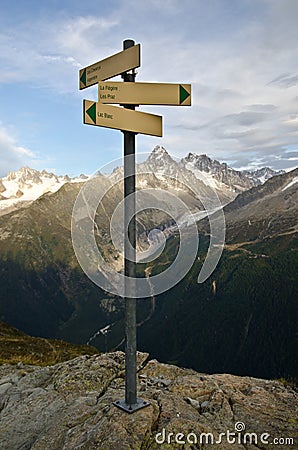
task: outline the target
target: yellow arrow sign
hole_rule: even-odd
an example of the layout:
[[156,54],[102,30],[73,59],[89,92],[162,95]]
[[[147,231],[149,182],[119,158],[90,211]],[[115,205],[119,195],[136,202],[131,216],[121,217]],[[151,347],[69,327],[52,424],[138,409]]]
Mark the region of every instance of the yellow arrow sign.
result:
[[191,85],[189,84],[152,83],[139,83],[117,82],[100,82],[98,85],[98,99],[100,103],[107,104],[157,105],[191,106]]
[[144,134],[162,137],[162,117],[157,115],[132,110],[114,106],[105,105],[95,102],[87,100],[84,100],[84,123],[86,124],[99,126]]
[[99,81],[103,81],[113,77],[140,66],[140,43],[127,49],[89,66],[80,70],[79,73],[79,89],[84,89],[99,82]]

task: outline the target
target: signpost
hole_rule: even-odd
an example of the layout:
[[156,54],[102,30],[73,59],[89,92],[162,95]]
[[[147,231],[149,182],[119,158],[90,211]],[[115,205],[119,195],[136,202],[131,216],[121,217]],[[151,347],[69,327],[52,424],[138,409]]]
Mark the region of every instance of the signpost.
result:
[[127,131],[135,133],[139,133],[161,137],[162,135],[162,117],[160,116],[143,112],[135,111],[114,106],[106,105],[101,105],[100,103],[87,100],[84,100],[84,123],[87,124]]
[[185,84],[153,83],[142,83],[100,82],[98,85],[98,99],[100,103],[107,104],[122,104],[145,105],[159,105],[182,106],[191,106],[191,84]]
[[[191,84],[145,83],[135,83],[135,73],[134,69],[140,66],[140,44],[136,45],[133,40],[124,40],[123,45],[123,51],[80,70],[79,75],[79,88],[84,89],[98,82],[98,102],[88,100],[84,100],[83,111],[83,122],[87,124],[122,130],[124,134],[124,251],[125,297],[125,398],[114,402],[115,406],[127,412],[132,413],[149,405],[149,403],[137,397],[136,320],[136,299],[134,294],[135,290],[136,268],[136,226],[135,213],[136,209],[135,196],[135,134],[140,133],[162,137],[162,116],[136,111],[135,107],[142,104],[187,106],[191,105]],[[124,82],[104,82],[105,80],[121,74]],[[108,105],[117,104],[124,106],[124,108]]]
[[140,44],[138,44],[98,62],[80,70],[79,73],[79,78],[80,82],[79,89],[84,89],[97,83],[113,77],[140,66]]

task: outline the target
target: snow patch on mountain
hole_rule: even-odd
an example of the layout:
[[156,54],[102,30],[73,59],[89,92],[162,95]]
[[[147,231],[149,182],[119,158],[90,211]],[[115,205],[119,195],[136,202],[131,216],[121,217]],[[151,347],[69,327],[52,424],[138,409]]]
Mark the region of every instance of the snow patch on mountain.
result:
[[282,170],[276,171],[268,167],[262,167],[264,168],[254,170],[252,171],[244,170],[243,172],[248,178],[252,180],[257,184],[264,184],[266,181],[274,176],[283,174],[286,171]]
[[298,182],[298,176],[295,177],[295,178],[282,189],[282,191],[284,191],[288,189]]
[[1,195],[0,210],[2,210],[16,206],[21,203],[27,202],[31,202],[37,199],[41,196],[47,193],[56,193],[66,182],[81,182],[89,178],[83,175],[72,179],[67,175],[63,176],[58,176],[45,170],[41,171],[41,172],[28,167],[24,167],[15,172],[9,172],[8,175],[0,180],[0,189]]
[[207,172],[201,170],[196,167],[194,162],[192,161],[190,162],[186,162],[184,165],[185,169],[186,169],[193,173],[197,179],[201,180],[204,184],[213,188],[214,189],[219,189],[222,187],[222,183],[221,183],[217,180],[215,178],[211,173]]

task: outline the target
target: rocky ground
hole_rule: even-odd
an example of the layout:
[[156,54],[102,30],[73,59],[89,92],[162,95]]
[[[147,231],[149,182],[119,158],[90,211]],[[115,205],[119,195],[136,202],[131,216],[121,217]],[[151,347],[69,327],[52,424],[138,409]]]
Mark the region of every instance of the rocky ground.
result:
[[268,449],[274,445],[274,449],[293,449],[297,446],[297,392],[281,382],[222,374],[207,375],[150,360],[146,354],[138,354],[138,395],[151,404],[131,415],[115,407],[112,402],[124,398],[124,353],[117,352],[101,355],[81,356],[69,361],[46,367],[22,365],[0,365],[0,450],[68,450],[81,449],[85,450],[166,449]]

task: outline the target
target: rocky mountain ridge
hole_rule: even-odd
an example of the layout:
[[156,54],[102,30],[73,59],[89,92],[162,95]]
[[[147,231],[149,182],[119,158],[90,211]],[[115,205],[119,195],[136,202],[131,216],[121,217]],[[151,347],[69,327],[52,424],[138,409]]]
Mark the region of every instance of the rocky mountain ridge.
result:
[[59,176],[45,170],[39,171],[25,166],[15,172],[9,172],[8,175],[0,180],[0,214],[4,212],[7,213],[14,209],[27,205],[36,200],[46,193],[56,193],[65,183],[73,183],[85,181],[88,177],[81,175],[79,177],[71,178],[67,175]]
[[[144,163],[139,164],[139,171],[147,170],[158,178],[159,182],[163,180],[169,190],[173,186],[176,190],[178,185],[180,189],[187,191],[189,186],[193,186],[198,191],[204,191],[207,185],[215,190],[224,204],[232,200],[238,193],[260,184],[271,177],[280,173],[268,168],[263,168],[256,171],[238,171],[231,168],[226,164],[213,160],[204,154],[200,155],[190,153],[179,161],[172,158],[165,148],[157,145]],[[45,170],[39,171],[26,166],[15,172],[11,172],[5,177],[0,180],[0,213],[6,213],[16,208],[22,207],[35,200],[46,193],[55,193],[66,183],[85,182],[89,177],[82,174],[78,177],[71,178],[67,175],[59,176]],[[146,180],[140,177],[139,186],[146,184]],[[115,178],[115,173],[112,173],[111,180]]]
[[71,450],[78,448],[85,450],[105,449],[109,450],[166,449],[219,448],[223,450],[237,449],[264,448],[273,444],[275,449],[297,448],[297,431],[295,415],[297,408],[297,393],[290,387],[276,381],[221,374],[208,375],[166,364],[148,358],[148,354],[138,353],[138,396],[151,404],[130,415],[111,404],[124,397],[124,354],[120,352],[99,355],[78,357],[72,360],[48,367],[0,365],[0,450],[28,449],[35,450]]
[[225,163],[221,163],[217,160],[213,160],[206,155],[197,155],[190,152],[186,157],[182,159],[180,163],[182,167],[194,173],[197,178],[202,179],[202,174],[205,175],[210,183],[219,188],[221,183],[228,186],[235,192],[239,192],[250,188],[254,185],[259,184],[257,179],[249,178],[242,172],[232,169]]
[[225,206],[224,210],[227,227],[227,239],[231,241],[250,241],[256,239],[266,239],[286,233],[294,233],[298,231],[297,224],[298,181],[298,169],[271,178],[262,185],[253,188],[238,195],[232,202]]
[[264,184],[254,187],[238,196],[235,200],[225,207],[225,211],[229,211],[233,209],[237,209],[256,200],[272,194],[279,194],[282,192],[289,191],[292,187],[295,191],[297,190],[298,174],[298,168],[289,172],[274,176],[269,178]]
[[180,160],[173,158],[163,146],[156,146],[150,155],[144,163],[140,164],[141,169],[147,169],[151,171],[158,177],[162,179],[168,177],[183,182],[184,181],[191,186],[199,180],[206,186],[213,187],[220,197],[223,193],[231,199],[239,193],[250,188],[261,184],[271,177],[285,172],[283,171],[275,171],[267,167],[253,171],[240,171],[233,169],[226,164],[212,159],[205,154],[198,155],[194,153],[190,153],[185,157]]
[[274,176],[282,174],[286,172],[284,170],[280,170],[276,171],[268,167],[262,167],[264,168],[256,169],[253,171],[246,170],[242,171],[247,177],[253,179],[253,180],[257,180],[258,184],[262,184],[269,179]]

